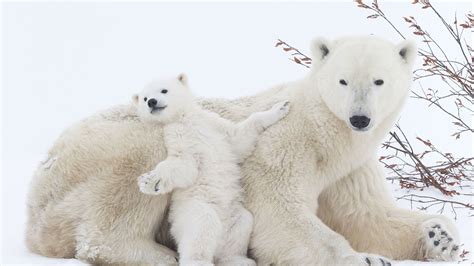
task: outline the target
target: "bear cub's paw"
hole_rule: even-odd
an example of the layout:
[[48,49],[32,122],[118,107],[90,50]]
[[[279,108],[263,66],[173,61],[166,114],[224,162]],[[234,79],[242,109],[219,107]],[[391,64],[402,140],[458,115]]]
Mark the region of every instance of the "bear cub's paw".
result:
[[208,261],[194,260],[187,260],[181,259],[179,263],[179,265],[194,266],[211,266],[215,265],[213,263]]
[[158,195],[165,194],[172,191],[174,187],[168,174],[167,175],[167,170],[161,162],[155,169],[149,172],[142,175],[138,178],[138,185],[141,192],[146,194],[153,195]]
[[244,256],[233,256],[233,257],[225,259],[221,259],[217,261],[216,265],[219,266],[244,266],[256,266],[256,262],[253,260]]
[[263,127],[263,128],[267,128],[274,124],[283,118],[289,113],[290,109],[290,102],[288,101],[284,101],[282,102],[276,103],[272,108],[266,111],[259,113],[259,118]]
[[424,248],[424,255],[427,260],[446,261],[455,261],[459,259],[460,251],[460,247],[459,238],[454,224],[444,217],[442,218],[433,218],[426,221],[422,224],[422,231],[423,233],[422,240]]
[[290,102],[288,101],[285,101],[277,103],[269,110],[276,116],[277,120],[279,120],[283,118],[289,113],[290,109]]

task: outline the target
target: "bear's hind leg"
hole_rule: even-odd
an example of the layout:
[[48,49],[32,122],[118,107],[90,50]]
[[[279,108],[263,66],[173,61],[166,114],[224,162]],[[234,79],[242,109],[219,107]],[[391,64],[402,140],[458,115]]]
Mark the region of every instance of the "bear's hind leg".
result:
[[67,193],[65,197],[58,202],[51,202],[46,206],[42,212],[39,212],[35,220],[29,222],[28,226],[33,228],[28,228],[27,245],[31,251],[48,257],[71,258],[75,257],[76,247],[75,232],[79,219],[79,215],[83,210],[84,206],[81,202],[76,200],[84,188],[83,184],[79,186]]
[[86,261],[93,263],[95,265],[177,265],[178,261],[175,252],[157,243],[153,239],[138,238],[129,240],[117,239],[115,240],[110,237],[107,241],[100,244],[100,246],[86,246],[89,244],[78,242],[78,247],[77,258]]
[[218,214],[210,204],[194,199],[181,199],[178,201],[173,201],[170,212],[171,233],[177,242],[180,265],[212,265],[218,242],[222,234],[222,222]]
[[49,210],[45,210],[41,218],[34,226],[37,228],[34,231],[28,232],[27,245],[31,251],[47,257],[64,258],[73,258],[75,253],[74,227],[74,223],[65,216],[67,215],[60,213],[54,213],[54,211]]
[[251,213],[239,204],[235,209],[231,217],[227,223],[228,228],[225,228],[224,234],[223,245],[220,246],[216,256],[218,261],[215,263],[219,266],[229,265],[252,266],[256,265],[255,261],[247,257],[248,247],[253,226],[253,217]]

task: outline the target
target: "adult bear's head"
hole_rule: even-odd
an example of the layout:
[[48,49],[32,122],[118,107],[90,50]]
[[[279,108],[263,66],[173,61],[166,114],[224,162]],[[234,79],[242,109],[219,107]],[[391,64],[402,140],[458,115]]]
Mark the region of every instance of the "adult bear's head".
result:
[[397,111],[408,94],[412,79],[412,69],[416,56],[416,47],[412,41],[404,41],[397,45],[371,36],[364,37],[349,37],[330,41],[323,38],[318,38],[313,41],[311,47],[313,63],[312,62],[311,80],[316,83],[317,90],[325,103],[334,115],[347,123],[349,127],[356,131],[367,131],[375,127],[391,114]]

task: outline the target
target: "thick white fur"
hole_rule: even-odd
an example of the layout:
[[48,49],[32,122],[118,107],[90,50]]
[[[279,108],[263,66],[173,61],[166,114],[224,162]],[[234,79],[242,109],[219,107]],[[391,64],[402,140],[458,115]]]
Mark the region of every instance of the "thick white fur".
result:
[[[224,119],[215,113],[204,110],[195,102],[182,74],[177,78],[155,81],[144,89],[138,96],[134,96],[140,119],[146,123],[152,123],[163,128],[163,138],[167,152],[167,158],[159,163],[153,170],[140,176],[138,182],[141,192],[152,195],[160,195],[172,192],[169,220],[171,225],[171,234],[177,243],[180,265],[209,265],[216,262],[220,265],[255,265],[254,261],[247,258],[248,245],[253,225],[253,217],[243,206],[243,193],[240,183],[240,172],[238,163],[242,161],[254,150],[258,135],[288,114],[289,110],[288,102],[279,103],[269,110],[252,114],[244,121],[237,123]],[[148,104],[155,100],[159,106],[167,106],[163,109],[157,110]]]
[[[459,236],[453,223],[443,216],[426,214],[397,208],[386,187],[383,172],[376,157],[376,150],[398,116],[411,85],[411,70],[416,51],[412,44],[405,42],[395,45],[373,37],[356,37],[330,41],[319,39],[313,43],[313,70],[301,80],[281,85],[251,97],[234,100],[212,100],[200,102],[203,107],[233,121],[241,121],[253,112],[265,110],[280,101],[289,99],[293,106],[288,116],[262,134],[253,153],[242,165],[243,184],[245,192],[245,205],[254,216],[254,227],[250,243],[251,253],[259,264],[304,265],[366,264],[364,253],[379,254],[392,259],[410,259],[455,260],[458,254]],[[139,249],[143,242],[128,243],[129,239],[152,239],[152,232],[160,232],[157,237],[159,243],[171,247],[166,234],[168,225],[163,218],[168,198],[164,196],[148,197],[139,192],[136,185],[136,176],[150,170],[167,156],[160,127],[145,125],[139,121],[132,106],[118,106],[88,119],[64,132],[49,152],[49,158],[56,158],[54,162],[38,169],[32,185],[29,202],[28,245],[33,251],[49,256],[72,256],[77,245],[73,236],[78,221],[87,221],[95,228],[81,234],[87,239],[95,239],[102,244],[113,242],[124,252],[98,253],[111,261],[132,260],[132,250]],[[347,123],[354,102],[350,100],[357,90],[367,89],[371,97],[362,98],[373,116],[369,131],[354,131]],[[149,261],[154,257],[161,257],[157,262],[164,262],[168,258],[162,245],[154,244],[158,251],[133,256],[134,261]],[[373,79],[384,79],[384,85],[377,87],[373,85]],[[370,263],[381,263],[375,255],[368,255]],[[337,81],[342,78],[347,79],[349,85],[344,87]],[[325,46],[330,52],[323,56],[321,45]],[[429,236],[432,229],[438,229],[432,239]],[[434,238],[444,244],[434,245]],[[121,249],[121,245],[127,245],[128,249]],[[85,205],[88,212],[81,212]]]

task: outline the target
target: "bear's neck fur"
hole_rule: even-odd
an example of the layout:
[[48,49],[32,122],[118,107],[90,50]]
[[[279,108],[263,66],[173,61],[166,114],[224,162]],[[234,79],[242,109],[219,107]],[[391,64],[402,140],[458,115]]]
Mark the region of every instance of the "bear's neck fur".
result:
[[[284,100],[290,100],[291,108],[289,116],[267,130],[273,130],[286,131],[280,135],[285,136],[280,142],[291,142],[292,146],[302,145],[301,150],[313,150],[313,155],[318,161],[319,169],[330,175],[337,177],[346,173],[358,167],[372,156],[380,146],[381,142],[387,135],[399,114],[403,102],[399,103],[398,107],[389,117],[367,132],[356,132],[349,128],[346,123],[335,116],[326,105],[317,91],[316,85],[307,78],[277,86],[250,97],[245,97],[233,100],[214,99],[201,101],[202,108],[218,113],[223,117],[235,121],[240,121],[249,116],[251,113],[268,109],[275,103]],[[357,162],[350,158],[360,158]],[[336,163],[345,167],[335,167]]]

